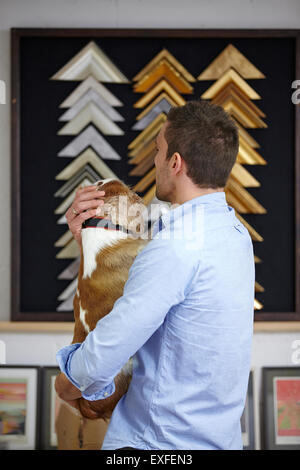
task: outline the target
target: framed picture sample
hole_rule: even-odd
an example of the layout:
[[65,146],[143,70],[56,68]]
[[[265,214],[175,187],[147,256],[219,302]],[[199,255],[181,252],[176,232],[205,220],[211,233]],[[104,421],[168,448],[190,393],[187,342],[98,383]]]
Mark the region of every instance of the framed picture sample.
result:
[[296,78],[300,78],[300,34],[297,30],[176,30],[12,29],[12,281],[11,304],[12,320],[45,321],[73,321],[73,299],[76,288],[79,259],[79,249],[68,227],[65,215],[78,188],[106,178],[119,178],[132,187],[150,208],[155,200],[155,138],[166,119],[169,108],[184,105],[187,101],[202,99],[223,107],[235,121],[239,132],[239,152],[225,189],[227,203],[234,208],[238,218],[248,229],[253,242],[256,267],[254,310],[256,320],[300,320],[300,264],[299,260],[300,220],[300,110]]
[[40,437],[41,435],[40,444],[40,448],[46,450],[57,449],[56,419],[58,415],[61,402],[56,393],[54,385],[56,377],[60,372],[60,368],[53,366],[41,368],[41,404]]
[[244,450],[255,450],[255,443],[254,420],[254,403],[253,405],[254,390],[253,377],[254,373],[251,369],[249,376],[248,388],[245,406],[243,414],[241,418],[241,426],[242,432],[243,446]]
[[300,367],[279,367],[277,368],[263,368],[264,418],[264,448],[270,450],[300,450]]
[[38,445],[38,425],[40,373],[40,368],[35,366],[12,366],[0,365],[0,444],[2,449],[17,450],[23,450],[36,449]]
[[108,425],[107,421],[100,419],[92,419],[83,418],[80,412],[69,404],[60,399],[56,394],[54,385],[56,377],[60,372],[60,368],[53,366],[50,366],[41,368],[41,398],[40,402],[41,406],[40,418],[40,441],[39,448],[43,450],[100,450],[103,442]]

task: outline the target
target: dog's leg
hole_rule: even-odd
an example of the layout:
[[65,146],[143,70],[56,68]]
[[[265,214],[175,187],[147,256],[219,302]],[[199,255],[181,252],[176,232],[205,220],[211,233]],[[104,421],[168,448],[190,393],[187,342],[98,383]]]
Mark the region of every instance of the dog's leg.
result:
[[131,380],[131,376],[121,372],[114,378],[115,386],[115,391],[109,398],[93,401],[89,401],[82,398],[79,399],[79,408],[82,415],[87,418],[92,419],[96,419],[101,418],[106,420],[110,419],[110,418],[115,407],[120,399],[127,391]]
[[79,298],[77,294],[77,292],[74,297],[73,303],[74,313],[75,324],[74,327],[73,339],[71,344],[78,343],[82,343],[85,339],[87,335],[87,332],[86,332],[82,323],[80,319],[80,311]]
[[82,343],[85,339],[87,335],[87,334],[81,322],[79,321],[75,321],[74,332],[73,339],[71,344],[78,343]]

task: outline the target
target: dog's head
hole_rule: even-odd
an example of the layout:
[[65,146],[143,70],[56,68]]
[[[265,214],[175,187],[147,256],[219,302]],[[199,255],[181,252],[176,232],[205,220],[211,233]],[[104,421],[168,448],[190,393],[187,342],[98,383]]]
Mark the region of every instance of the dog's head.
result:
[[105,195],[103,196],[104,204],[98,208],[97,216],[108,218],[113,224],[119,224],[129,231],[136,237],[141,236],[147,228],[146,226],[147,220],[147,208],[141,197],[136,194],[131,188],[120,180],[111,178],[98,181],[97,184],[99,191],[105,191]]

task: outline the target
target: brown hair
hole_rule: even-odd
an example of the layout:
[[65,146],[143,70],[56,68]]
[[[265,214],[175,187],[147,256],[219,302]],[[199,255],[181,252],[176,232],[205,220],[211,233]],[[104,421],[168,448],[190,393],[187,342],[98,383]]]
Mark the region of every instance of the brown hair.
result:
[[165,132],[165,138],[168,144],[167,159],[169,160],[176,151],[181,155],[185,162],[187,167],[187,175],[191,178],[194,183],[200,187],[208,187],[213,188],[224,187],[237,157],[239,142],[238,128],[231,117],[221,106],[215,105],[203,100],[189,101],[186,105],[178,107],[171,108],[167,116],[168,125]]

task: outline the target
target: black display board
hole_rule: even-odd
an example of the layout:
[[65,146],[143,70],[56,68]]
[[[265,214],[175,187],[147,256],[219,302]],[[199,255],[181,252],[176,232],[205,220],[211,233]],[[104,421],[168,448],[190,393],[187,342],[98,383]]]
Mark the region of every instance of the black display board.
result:
[[[164,47],[196,78],[228,44],[232,44],[265,75],[265,79],[246,80],[262,98],[255,103],[266,115],[267,129],[246,129],[260,145],[259,153],[267,162],[266,166],[249,165],[248,171],[262,184],[260,188],[246,188],[267,210],[265,215],[241,214],[263,236],[264,242],[254,242],[254,253],[264,261],[256,266],[256,279],[266,290],[255,295],[264,306],[264,310],[256,313],[256,320],[299,320],[299,262],[296,257],[299,240],[299,218],[297,173],[299,154],[299,107],[292,103],[292,82],[299,77],[299,31],[245,31],[103,30],[51,30],[13,29],[12,34],[12,254],[12,320],[72,320],[74,314],[56,312],[58,296],[70,282],[56,279],[71,260],[54,258],[59,250],[53,245],[66,230],[67,225],[57,225],[58,216],[53,213],[60,201],[53,195],[63,184],[54,177],[72,160],[56,156],[74,137],[56,134],[63,124],[59,119],[64,110],[58,107],[80,82],[49,80],[52,76],[84,47],[90,40],[94,40],[130,81]],[[104,85],[125,104],[117,110],[126,120],[118,124],[124,131],[124,136],[104,136],[123,159],[108,162],[111,169],[128,184],[135,184],[140,178],[127,176],[132,167],[128,163],[128,145],[139,133],[131,129],[139,112],[133,105],[143,94],[134,93],[132,83]],[[182,95],[186,100],[198,99],[213,81],[195,81],[193,95]]]

